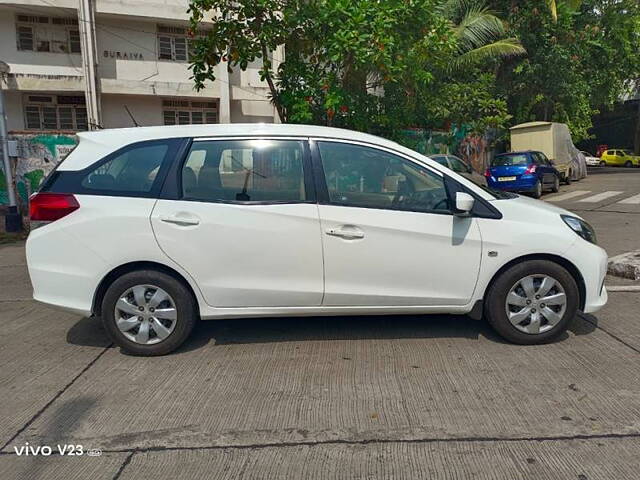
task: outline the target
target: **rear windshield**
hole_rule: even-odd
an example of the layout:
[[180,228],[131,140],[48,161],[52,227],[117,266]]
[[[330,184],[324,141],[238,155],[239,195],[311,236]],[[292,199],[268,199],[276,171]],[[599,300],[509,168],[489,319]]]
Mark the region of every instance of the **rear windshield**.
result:
[[500,155],[495,157],[492,162],[492,166],[514,166],[527,165],[529,162],[529,157],[525,154],[510,154],[506,155]]

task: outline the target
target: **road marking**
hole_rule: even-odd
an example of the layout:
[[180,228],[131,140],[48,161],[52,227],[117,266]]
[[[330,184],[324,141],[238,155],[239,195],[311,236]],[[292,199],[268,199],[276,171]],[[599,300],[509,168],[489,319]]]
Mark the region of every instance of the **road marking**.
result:
[[575,191],[563,194],[550,198],[545,199],[545,200],[553,202],[558,201],[562,201],[590,193],[592,192],[590,191],[584,191],[578,190],[576,191]]
[[625,199],[618,202],[616,203],[623,204],[640,204],[640,194],[633,196]]
[[607,284],[606,289],[609,292],[640,292],[640,286],[635,285],[619,286],[608,286]]
[[579,202],[584,202],[595,203],[600,202],[608,198],[612,197],[617,196],[624,193],[623,191],[606,191],[577,201]]

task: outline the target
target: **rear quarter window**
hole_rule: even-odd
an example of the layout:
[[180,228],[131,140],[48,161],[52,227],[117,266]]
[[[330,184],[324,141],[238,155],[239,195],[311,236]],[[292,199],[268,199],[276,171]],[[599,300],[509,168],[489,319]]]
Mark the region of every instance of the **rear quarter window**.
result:
[[83,170],[74,171],[58,170],[42,190],[59,193],[67,193],[114,196],[152,197],[158,194],[170,163],[175,159],[178,151],[184,143],[184,139],[164,139],[135,143],[122,148],[110,154]]

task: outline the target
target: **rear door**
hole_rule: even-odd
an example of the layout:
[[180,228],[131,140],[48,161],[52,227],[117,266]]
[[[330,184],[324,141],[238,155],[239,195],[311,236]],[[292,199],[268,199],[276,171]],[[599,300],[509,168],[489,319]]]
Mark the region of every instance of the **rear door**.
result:
[[244,138],[194,140],[183,163],[171,178],[178,184],[173,198],[160,199],[153,211],[151,221],[159,245],[168,256],[183,267],[197,282],[207,303],[217,307],[259,307],[312,306],[321,304],[323,291],[323,269],[318,210],[309,164],[308,143],[302,139]]
[[355,143],[318,140],[313,146],[316,177],[318,181],[322,235],[325,255],[325,288],[324,305],[361,306],[399,306],[464,305],[470,301],[476,284],[481,256],[481,237],[476,219],[456,217],[451,213],[442,175],[393,152]]

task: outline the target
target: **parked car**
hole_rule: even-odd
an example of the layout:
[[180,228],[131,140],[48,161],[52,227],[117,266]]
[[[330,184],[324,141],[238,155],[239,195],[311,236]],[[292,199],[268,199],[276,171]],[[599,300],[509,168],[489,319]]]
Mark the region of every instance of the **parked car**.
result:
[[486,185],[486,181],[482,174],[478,173],[466,162],[454,155],[448,154],[437,154],[433,155],[428,155],[431,159],[461,175],[479,185]]
[[499,334],[514,343],[533,344],[550,341],[563,333],[578,311],[595,312],[606,303],[607,253],[597,245],[594,230],[580,217],[552,205],[481,187],[424,156],[390,141],[362,133],[325,127],[278,124],[226,124],[118,129],[78,133],[79,143],[31,198],[32,230],[25,246],[34,299],[87,316],[98,315],[112,340],[126,352],[142,355],[163,355],[181,346],[199,319],[334,315],[411,314],[467,314],[477,319],[484,315]]
[[489,187],[506,191],[531,193],[534,198],[540,198],[545,189],[556,193],[559,189],[561,175],[543,153],[538,151],[524,151],[520,152],[512,152],[500,154],[495,156],[485,174]]
[[627,167],[640,166],[640,156],[635,156],[630,150],[620,149],[610,149],[603,152],[600,161],[600,166],[622,166]]
[[581,151],[585,158],[586,164],[589,166],[599,166],[601,162],[601,159],[597,157],[586,151]]

